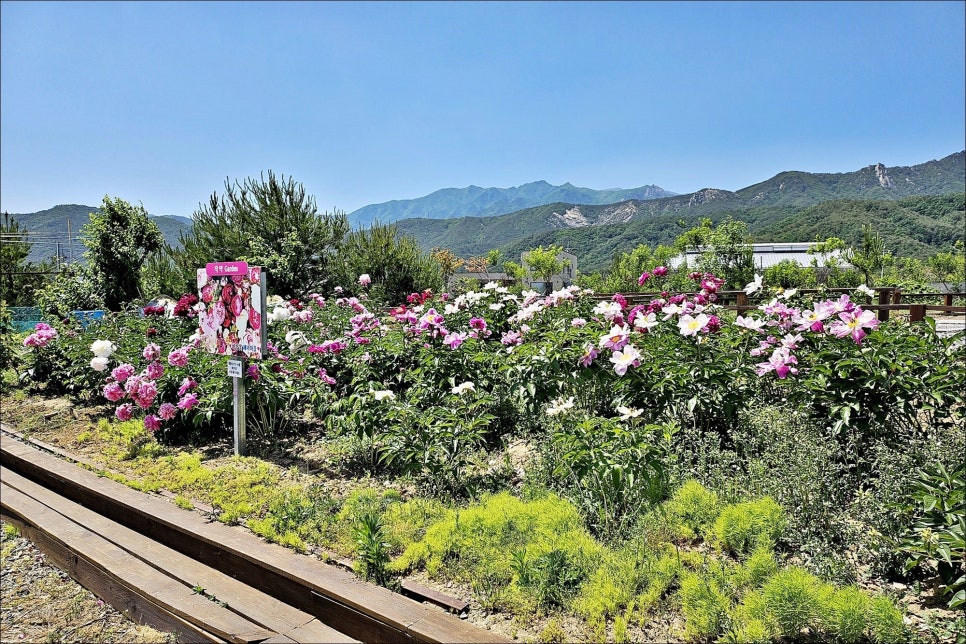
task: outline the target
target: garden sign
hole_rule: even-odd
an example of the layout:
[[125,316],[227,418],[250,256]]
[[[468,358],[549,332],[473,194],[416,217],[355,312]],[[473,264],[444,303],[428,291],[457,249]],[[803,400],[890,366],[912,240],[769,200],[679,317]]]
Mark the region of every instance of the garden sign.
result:
[[202,346],[211,353],[230,356],[227,373],[233,378],[235,453],[241,455],[246,452],[244,358],[260,359],[265,355],[267,338],[264,317],[266,295],[265,272],[259,266],[249,266],[245,261],[207,263],[206,267],[197,269],[197,285],[200,303],[205,307],[198,315]]

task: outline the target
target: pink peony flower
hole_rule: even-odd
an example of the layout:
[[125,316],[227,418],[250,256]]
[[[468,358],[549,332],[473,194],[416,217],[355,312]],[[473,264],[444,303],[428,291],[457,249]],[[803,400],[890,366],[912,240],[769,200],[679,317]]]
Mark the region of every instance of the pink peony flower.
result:
[[182,397],[189,391],[195,389],[199,384],[189,376],[185,378],[178,390],[178,396]]
[[113,402],[116,402],[123,398],[125,394],[124,390],[117,382],[111,382],[104,386],[103,394],[107,399]]
[[177,404],[179,408],[187,411],[199,404],[198,398],[194,393],[189,393],[182,397]]
[[149,343],[144,349],[142,354],[145,360],[149,361],[156,361],[160,357],[161,351],[160,346],[154,343]]
[[156,361],[151,363],[147,366],[145,371],[147,376],[152,379],[158,379],[163,375],[164,371],[164,366],[159,362]]
[[173,366],[180,367],[184,367],[188,365],[188,347],[182,347],[182,348],[171,351],[168,356],[168,363]]
[[126,363],[120,365],[112,370],[112,376],[117,382],[122,383],[135,373],[135,369],[133,365]]
[[145,417],[143,422],[146,430],[150,432],[155,432],[161,428],[161,423],[159,418],[153,414],[145,416]]
[[115,415],[119,420],[123,422],[127,421],[131,419],[133,415],[133,409],[131,403],[126,403],[119,406],[115,411]]
[[171,420],[176,416],[178,412],[178,408],[174,405],[170,403],[163,403],[159,409],[159,416],[164,420]]

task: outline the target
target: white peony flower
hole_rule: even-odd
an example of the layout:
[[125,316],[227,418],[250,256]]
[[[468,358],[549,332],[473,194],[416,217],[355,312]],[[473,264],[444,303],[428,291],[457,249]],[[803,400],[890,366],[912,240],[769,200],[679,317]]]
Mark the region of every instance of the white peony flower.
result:
[[451,389],[452,393],[456,395],[461,395],[468,391],[475,391],[475,387],[473,382],[468,381],[456,386]]
[[91,368],[98,372],[102,372],[106,370],[108,366],[108,357],[95,356],[90,363]]
[[91,344],[90,349],[96,357],[108,358],[115,351],[116,347],[112,342],[105,340],[96,340]]

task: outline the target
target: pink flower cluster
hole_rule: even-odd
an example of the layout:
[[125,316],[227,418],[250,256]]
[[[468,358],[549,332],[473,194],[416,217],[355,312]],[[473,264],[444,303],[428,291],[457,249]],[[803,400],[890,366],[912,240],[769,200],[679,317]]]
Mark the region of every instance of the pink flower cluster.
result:
[[46,323],[40,322],[35,327],[35,331],[26,337],[23,341],[23,346],[28,347],[44,347],[52,340],[58,337],[58,331]]
[[[812,309],[797,309],[776,300],[758,307],[768,317],[756,318],[739,316],[735,321],[736,326],[767,336],[749,354],[758,357],[770,352],[769,360],[756,364],[756,372],[760,376],[774,371],[779,378],[798,373],[796,356],[792,353],[804,341],[803,332],[818,336],[831,336],[839,339],[849,337],[857,344],[861,343],[869,331],[878,328],[879,322],[872,311],[863,310],[844,293],[838,300],[827,300],[814,303]],[[766,327],[776,329],[782,334],[780,338],[767,332]]]
[[[139,374],[131,363],[123,363],[113,369],[111,375],[102,392],[109,401],[121,403],[115,411],[115,416],[123,422],[133,418],[136,407],[147,411],[155,404],[158,394],[157,380],[163,376],[165,371],[164,365],[160,362],[161,348],[152,342],[146,346],[142,352],[143,358],[149,362]],[[185,379],[178,391],[179,400],[178,404],[164,403],[160,405],[156,414],[145,415],[144,424],[146,429],[153,432],[161,428],[161,423],[174,418],[180,409],[188,410],[198,404],[197,396],[189,392],[198,386],[190,377]],[[167,359],[172,366],[187,366],[190,347],[182,347],[169,353]]]
[[663,277],[669,272],[666,266],[659,266],[649,271],[642,273],[638,280],[639,286],[642,286],[653,277]]

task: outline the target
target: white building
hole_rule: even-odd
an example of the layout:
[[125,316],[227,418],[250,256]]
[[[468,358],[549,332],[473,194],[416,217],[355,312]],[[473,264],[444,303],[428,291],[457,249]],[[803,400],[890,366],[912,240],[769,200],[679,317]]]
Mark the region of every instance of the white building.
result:
[[[840,250],[835,250],[829,253],[817,254],[818,253],[808,254],[808,249],[813,246],[815,242],[778,242],[774,243],[764,243],[750,244],[753,252],[753,263],[756,271],[763,271],[784,261],[791,260],[800,266],[809,267],[815,259],[820,267],[827,264],[830,258],[835,258],[842,267],[850,266]],[[683,263],[683,259],[686,255],[688,266],[695,266],[699,257],[703,254],[704,249],[692,249],[687,252],[685,256],[679,256],[670,261],[671,267],[677,268]]]

